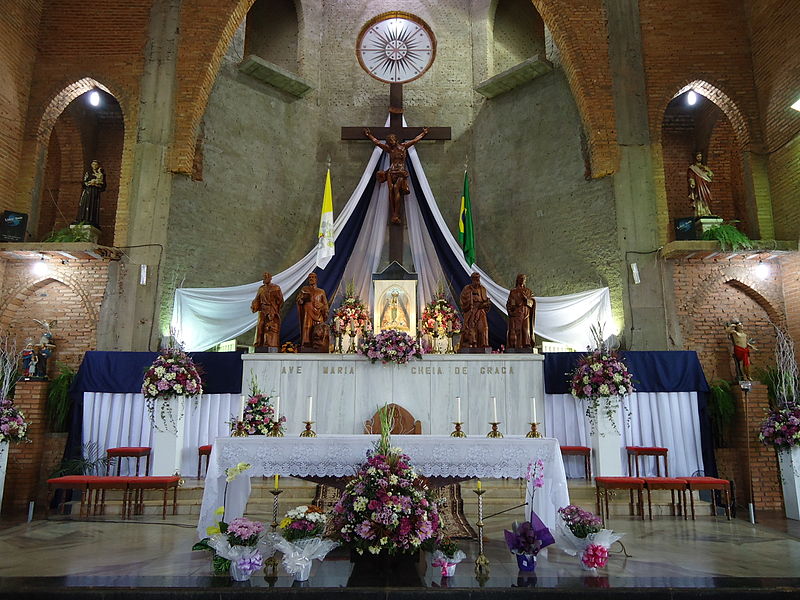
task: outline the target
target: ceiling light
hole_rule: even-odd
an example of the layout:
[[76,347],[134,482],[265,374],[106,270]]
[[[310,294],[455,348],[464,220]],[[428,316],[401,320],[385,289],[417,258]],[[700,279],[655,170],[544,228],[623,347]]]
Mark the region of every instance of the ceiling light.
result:
[[770,276],[771,272],[770,265],[759,262],[755,267],[755,275],[760,279],[765,280]]
[[96,90],[92,90],[89,94],[89,101],[90,105],[97,107],[100,103],[100,95],[98,91]]
[[697,101],[697,93],[692,90],[690,90],[687,95],[687,103],[690,107],[691,106],[695,105]]
[[43,276],[47,274],[49,270],[47,264],[44,260],[44,256],[39,260],[34,262],[32,269],[33,274],[37,276]]

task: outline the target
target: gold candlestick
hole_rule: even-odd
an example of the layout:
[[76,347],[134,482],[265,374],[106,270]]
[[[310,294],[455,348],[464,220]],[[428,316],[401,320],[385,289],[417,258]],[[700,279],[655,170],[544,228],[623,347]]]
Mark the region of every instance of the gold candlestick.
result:
[[531,425],[531,429],[526,435],[527,438],[540,438],[542,437],[541,433],[537,430],[538,423],[534,422],[531,422],[530,425]]
[[312,429],[311,427],[314,422],[312,421],[304,421],[305,425],[305,430],[300,433],[300,437],[316,437],[317,435]]
[[[273,555],[265,561],[265,565],[264,569],[265,575],[268,579],[274,578],[269,586],[272,587],[277,579],[277,572],[278,560],[275,555],[273,552]],[[280,489],[274,489],[269,491],[273,496],[273,504],[271,529],[274,533],[279,524],[277,519],[278,513],[279,495],[284,491]]]
[[277,416],[277,420],[273,423],[272,428],[268,434],[267,433],[268,437],[284,437],[284,433],[281,431],[280,418]]
[[461,427],[464,422],[453,422],[455,427],[454,431],[449,435],[452,437],[461,438],[465,438],[467,437],[466,433],[462,431]]
[[498,430],[498,426],[501,422],[489,422],[492,427],[491,431],[487,435],[486,437],[493,438],[503,438],[503,434]]
[[485,492],[483,489],[476,489],[472,491],[478,496],[478,519],[476,524],[478,528],[478,532],[479,554],[475,561],[475,572],[476,578],[482,587],[485,582],[489,577],[490,570],[489,565],[489,561],[484,553],[483,534],[484,523],[483,522],[483,501],[482,497]]

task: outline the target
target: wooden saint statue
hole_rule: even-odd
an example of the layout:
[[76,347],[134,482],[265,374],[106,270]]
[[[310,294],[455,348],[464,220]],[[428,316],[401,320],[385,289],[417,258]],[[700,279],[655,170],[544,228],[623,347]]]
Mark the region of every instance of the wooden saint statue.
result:
[[83,190],[80,200],[78,212],[75,223],[86,223],[100,230],[100,195],[106,188],[106,183],[105,172],[103,168],[97,160],[91,160],[90,171],[85,172],[82,184]]
[[461,338],[461,348],[478,348],[482,349],[489,348],[487,314],[491,307],[486,288],[480,282],[480,273],[474,272],[471,276],[471,283],[464,287],[460,296],[460,303],[463,315],[463,324]]
[[406,168],[407,149],[426,137],[429,129],[424,127],[422,132],[417,137],[405,142],[399,142],[398,137],[393,133],[387,134],[385,144],[373,136],[369,129],[364,129],[364,134],[377,146],[389,154],[390,161],[389,170],[377,172],[377,180],[381,183],[386,182],[389,189],[390,213],[390,221],[393,225],[402,223],[402,196],[410,194],[408,183],[409,174]]
[[751,366],[750,353],[751,349],[756,350],[755,346],[749,342],[740,320],[727,324],[726,331],[730,338],[733,346],[733,354],[736,366],[737,376],[740,380],[751,381],[751,377],[750,366]]
[[314,272],[308,276],[308,285],[301,288],[297,298],[298,315],[301,332],[301,352],[312,352],[325,353],[329,352],[330,335],[328,327],[325,323],[329,315],[329,306],[325,291],[317,287],[317,276]]
[[695,217],[699,217],[712,216],[711,207],[711,190],[710,186],[713,177],[713,173],[707,166],[702,163],[702,152],[697,152],[695,156],[695,163],[689,166],[687,173],[687,177],[689,186],[689,199],[694,209]]
[[272,275],[267,271],[263,275],[263,282],[251,304],[251,311],[259,314],[254,344],[257,348],[278,349],[280,345],[280,334],[281,324],[280,313],[284,300],[280,287],[272,282]]
[[511,290],[507,302],[508,319],[507,348],[532,348],[534,339],[535,309],[536,304],[531,290],[526,287],[526,275],[518,274],[516,280],[516,287]]

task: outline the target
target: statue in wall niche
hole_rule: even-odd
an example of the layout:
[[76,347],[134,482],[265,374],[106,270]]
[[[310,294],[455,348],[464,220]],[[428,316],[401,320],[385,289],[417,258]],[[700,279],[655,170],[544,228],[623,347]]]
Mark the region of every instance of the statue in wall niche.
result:
[[82,186],[83,190],[75,223],[86,223],[100,230],[100,195],[106,188],[106,181],[105,172],[103,168],[97,160],[92,160],[90,166],[90,170],[84,174]]
[[277,350],[280,346],[280,333],[281,325],[280,312],[284,302],[281,288],[272,282],[272,274],[264,271],[263,278],[263,283],[259,288],[256,295],[251,304],[251,311],[258,314],[258,321],[254,344],[258,348],[264,348]]
[[460,296],[460,303],[463,315],[463,324],[461,336],[461,348],[479,348],[483,349],[489,347],[487,314],[491,307],[486,288],[480,282],[480,273],[474,272],[471,276],[471,283],[464,287]]
[[297,298],[298,315],[301,332],[301,352],[329,352],[329,329],[325,322],[328,318],[329,312],[329,305],[325,291],[317,287],[317,273],[311,273],[308,277],[308,285],[301,288]]
[[689,199],[694,209],[695,217],[713,216],[710,207],[712,198],[710,186],[713,178],[713,173],[702,161],[703,157],[702,152],[695,153],[695,160],[694,164],[690,165],[687,172],[687,176],[689,188]]
[[532,291],[526,287],[526,275],[518,273],[515,286],[510,292],[507,302],[508,319],[507,348],[532,348],[534,339],[535,309],[536,303]]
[[389,155],[390,163],[388,170],[377,172],[377,180],[381,183],[386,182],[389,189],[390,213],[390,223],[395,224],[402,224],[402,196],[410,194],[408,180],[409,174],[405,167],[408,148],[412,146],[424,138],[429,132],[429,128],[423,128],[422,133],[410,140],[401,143],[396,135],[391,133],[386,136],[386,143],[382,142],[373,136],[369,129],[364,129],[364,135]]
[[739,320],[726,324],[726,332],[730,337],[733,347],[733,354],[736,366],[737,376],[740,380],[751,381],[750,365],[751,367],[750,351],[757,349],[748,339],[741,322]]

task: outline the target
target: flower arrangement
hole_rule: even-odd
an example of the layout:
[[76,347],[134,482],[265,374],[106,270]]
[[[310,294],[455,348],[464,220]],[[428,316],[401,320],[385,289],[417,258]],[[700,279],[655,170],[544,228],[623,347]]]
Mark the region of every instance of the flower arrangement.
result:
[[[275,409],[272,404],[272,396],[260,392],[254,381],[251,385],[250,394],[246,401],[243,409],[241,421],[233,421],[232,426],[232,433],[244,431],[249,435],[268,435],[275,430],[276,420]],[[283,433],[286,416],[281,416],[277,422],[279,432]]]
[[800,446],[800,406],[795,402],[788,401],[781,406],[769,411],[760,428],[759,439],[764,445],[789,450],[796,446]]
[[238,581],[246,581],[258,570],[264,567],[265,529],[263,524],[243,517],[235,518],[229,524],[225,520],[225,505],[228,484],[252,467],[247,463],[240,463],[226,470],[226,484],[223,504],[214,512],[221,517],[216,526],[209,526],[206,531],[208,537],[193,545],[192,549],[213,552],[212,567],[215,574],[230,573],[231,577]]
[[291,541],[322,535],[324,531],[327,520],[323,510],[316,506],[312,505],[303,505],[290,510],[286,514],[285,518],[280,522],[279,526],[281,530],[281,534],[286,540]]
[[616,354],[601,346],[598,350],[580,359],[575,369],[571,375],[571,393],[575,398],[587,400],[586,414],[590,421],[593,433],[596,427],[598,411],[602,409],[614,428],[616,429],[615,419],[619,403],[619,399],[634,391],[632,376],[624,362]]
[[421,316],[420,325],[421,332],[435,337],[442,337],[457,334],[461,331],[462,323],[455,308],[447,299],[444,290],[440,288],[433,301],[425,305]]
[[347,284],[343,300],[340,306],[334,310],[331,319],[331,328],[334,334],[339,335],[347,333],[354,336],[356,333],[363,334],[371,328],[371,322],[368,309],[356,294],[353,283],[352,282]]
[[367,334],[357,352],[367,357],[373,363],[378,360],[385,364],[391,362],[399,364],[405,364],[412,358],[422,358],[422,351],[418,343],[407,333],[392,329],[390,330],[382,330],[378,335]]
[[294,343],[290,342],[284,342],[281,346],[279,352],[282,353],[297,353],[297,347]]
[[[181,416],[173,414],[171,405],[166,402],[160,403],[160,423],[155,417],[155,409],[157,400],[167,400],[173,398],[196,397],[203,393],[202,381],[199,370],[189,355],[179,347],[163,349],[159,355],[145,373],[142,389],[149,415],[152,423],[159,430],[162,426],[171,431],[177,431],[177,420]],[[183,410],[182,403],[179,410]]]
[[561,518],[557,525],[556,533],[559,539],[559,544],[565,552],[574,556],[579,554],[581,563],[584,569],[592,571],[607,564],[608,550],[615,541],[619,540],[622,536],[602,527],[602,522],[599,517],[574,505],[570,505],[557,510]]
[[0,399],[0,442],[19,442],[27,440],[27,432],[28,424],[22,411],[15,407],[12,400],[6,396]]
[[554,543],[555,539],[549,530],[532,510],[530,520],[522,523],[513,522],[511,531],[504,529],[505,540],[510,551],[517,556],[519,570],[533,570],[535,566],[535,558],[542,549]]
[[465,553],[460,549],[455,541],[448,537],[444,537],[436,546],[436,548],[432,554],[432,566],[441,568],[441,577],[450,577],[454,575],[457,564],[466,558]]

